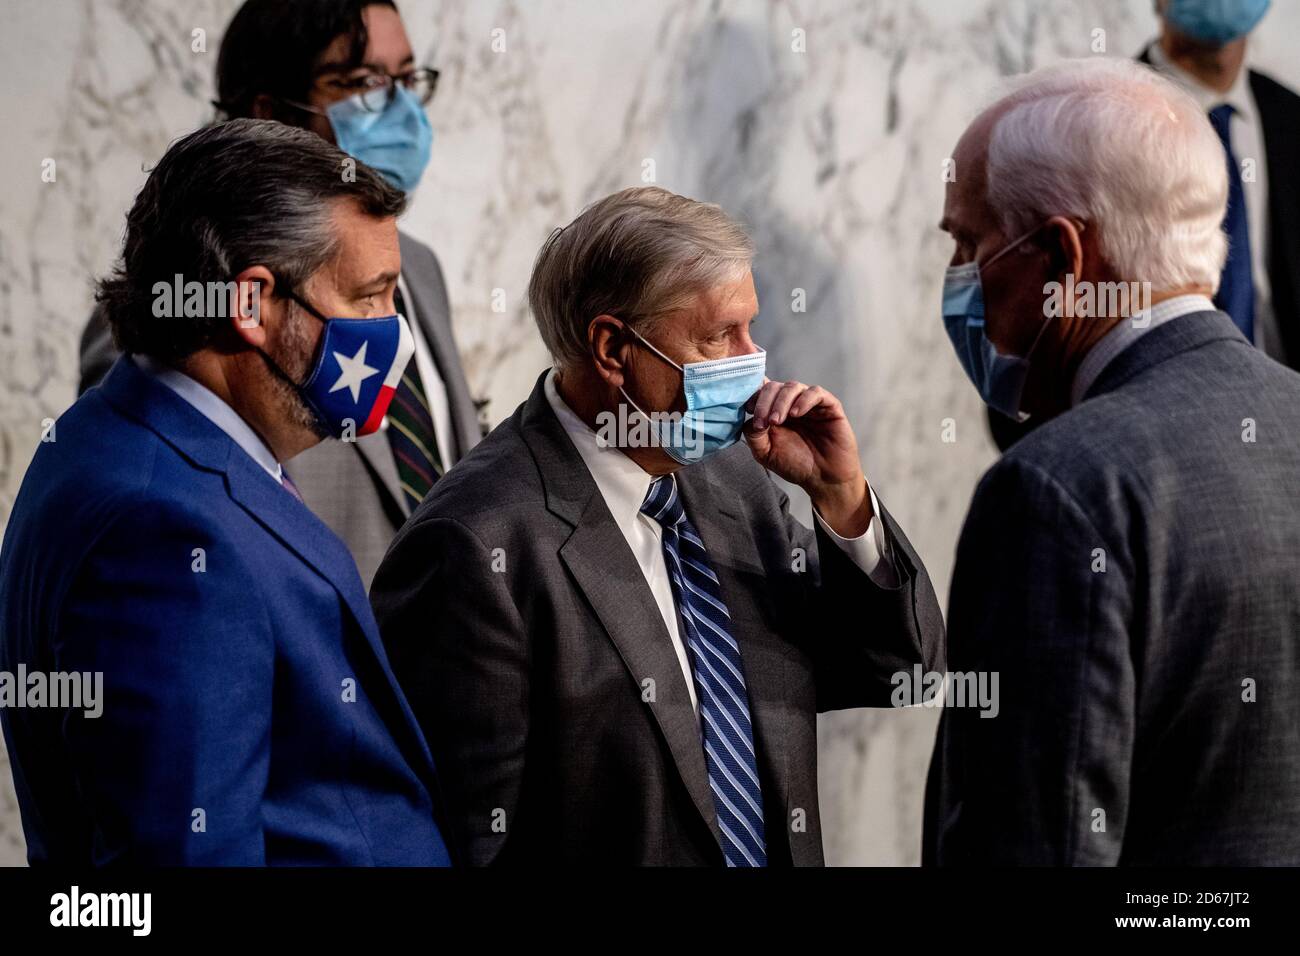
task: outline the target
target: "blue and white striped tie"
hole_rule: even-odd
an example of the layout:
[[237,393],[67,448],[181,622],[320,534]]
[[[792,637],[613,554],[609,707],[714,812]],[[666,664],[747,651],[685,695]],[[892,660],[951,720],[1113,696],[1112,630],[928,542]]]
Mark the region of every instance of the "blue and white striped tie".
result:
[[723,838],[727,866],[766,866],[762,793],[757,772],[748,697],[738,645],[729,631],[730,617],[702,541],[685,514],[673,475],[655,478],[640,509],[663,527],[662,545],[683,635],[690,654],[702,721],[703,743],[718,825]]

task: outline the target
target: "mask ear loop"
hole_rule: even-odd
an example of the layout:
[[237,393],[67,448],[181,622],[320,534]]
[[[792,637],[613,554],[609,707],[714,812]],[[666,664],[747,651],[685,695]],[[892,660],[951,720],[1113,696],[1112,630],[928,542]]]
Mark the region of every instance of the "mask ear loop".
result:
[[[1045,221],[1009,243],[983,263],[976,263],[978,268],[982,269],[990,265],[1011,250],[1017,247],[1026,240],[1046,227],[1049,223]],[[1078,233],[1086,230],[1086,222],[1080,221],[1075,223]]]
[[328,319],[313,306],[291,289],[286,289],[285,295],[322,323],[327,323]]
[[676,369],[684,374],[684,368],[666,355],[646,339],[629,324],[625,322],[623,326],[643,344],[658,356]]
[[1044,222],[1008,243],[1001,249],[983,263],[977,263],[978,267],[981,271],[1013,249],[1016,248],[1026,240],[1043,229],[1048,224]]
[[[319,409],[303,393],[305,386],[312,378],[320,361],[320,355],[314,357],[308,368],[307,377],[302,383],[294,381],[271,357],[262,347],[255,347],[255,349],[275,376],[293,387],[298,394],[320,421],[325,421]],[[304,299],[286,285],[284,291],[284,296],[298,305],[306,312],[323,324],[328,324],[328,319]]]
[[[641,335],[627,322],[621,320],[623,328],[634,336],[642,344],[675,368],[684,375],[684,370]],[[624,386],[620,385],[619,390],[624,400],[632,406],[633,410],[645,420],[648,424],[653,426],[655,421],[652,417],[643,411],[627,392]]]
[[[1022,360],[1028,365],[1031,357],[1038,346],[1046,330],[1054,317],[1049,314],[1046,317],[1034,339]],[[1080,222],[1075,225],[1080,233],[1086,228],[1086,223]],[[1047,222],[1038,227],[1035,232],[1047,225]],[[1028,235],[1017,241],[1019,242],[1028,237]]]
[[[981,270],[991,264],[1006,253],[1046,227],[1049,223],[1043,222],[1004,247],[983,263],[977,266]],[[1021,360],[1027,363],[1037,347],[1053,316],[1048,315],[1042,324],[1029,348]],[[1087,223],[1081,221],[1074,224],[1079,232],[1084,232]]]

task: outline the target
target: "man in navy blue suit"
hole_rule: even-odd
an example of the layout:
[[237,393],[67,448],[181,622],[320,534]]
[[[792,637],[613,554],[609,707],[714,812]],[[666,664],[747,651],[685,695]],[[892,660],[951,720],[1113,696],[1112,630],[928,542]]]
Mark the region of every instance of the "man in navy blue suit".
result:
[[[312,133],[268,121],[240,120],[195,132],[174,144],[153,170],[129,214],[122,264],[98,292],[123,353],[102,386],[89,391],[49,429],[22,483],[0,553],[0,668],[15,699],[0,709],[32,864],[229,864],[434,865],[450,862],[439,828],[435,770],[426,744],[388,664],[356,566],[342,542],[305,507],[279,463],[327,437],[350,439],[378,428],[412,348],[411,332],[393,305],[400,260],[395,222],[405,198],[373,172]],[[104,690],[95,708],[71,709],[38,688],[65,687],[82,678]]]

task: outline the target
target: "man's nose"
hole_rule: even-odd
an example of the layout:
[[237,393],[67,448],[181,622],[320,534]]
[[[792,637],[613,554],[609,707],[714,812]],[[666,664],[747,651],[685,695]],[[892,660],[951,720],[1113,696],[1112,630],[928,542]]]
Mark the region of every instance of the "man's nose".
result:
[[763,350],[753,341],[747,329],[742,334],[737,344],[730,357],[736,357],[755,354]]

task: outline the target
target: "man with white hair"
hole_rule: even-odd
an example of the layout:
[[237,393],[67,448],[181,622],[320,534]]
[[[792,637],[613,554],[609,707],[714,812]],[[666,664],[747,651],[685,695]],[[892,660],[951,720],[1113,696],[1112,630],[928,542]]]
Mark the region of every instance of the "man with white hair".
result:
[[951,671],[999,674],[996,717],[959,707],[944,710],[927,792],[925,860],[941,864],[1300,864],[1300,497],[1300,376],[1253,348],[1212,300],[1227,252],[1222,220],[1229,190],[1220,140],[1194,99],[1155,73],[1127,60],[1067,62],[1032,73],[978,117],[960,138],[941,225],[957,243],[944,285],[943,318],[960,360],[988,404],[1010,416],[1048,419],[1009,451],[981,480],[961,536],[949,607]]
[[[942,668],[943,624],[925,568],[864,478],[854,434],[837,399],[821,387],[765,378],[766,356],[749,335],[758,311],[748,236],[717,207],[646,186],[625,190],[595,203],[545,243],[534,268],[528,299],[556,367],[540,376],[530,398],[435,486],[393,543],[370,591],[387,649],[435,755],[459,858],[477,864],[820,865],[823,861],[817,792],[816,713],[828,709],[891,705],[896,675]],[[769,471],[806,490],[816,511],[816,534],[794,521]]]

